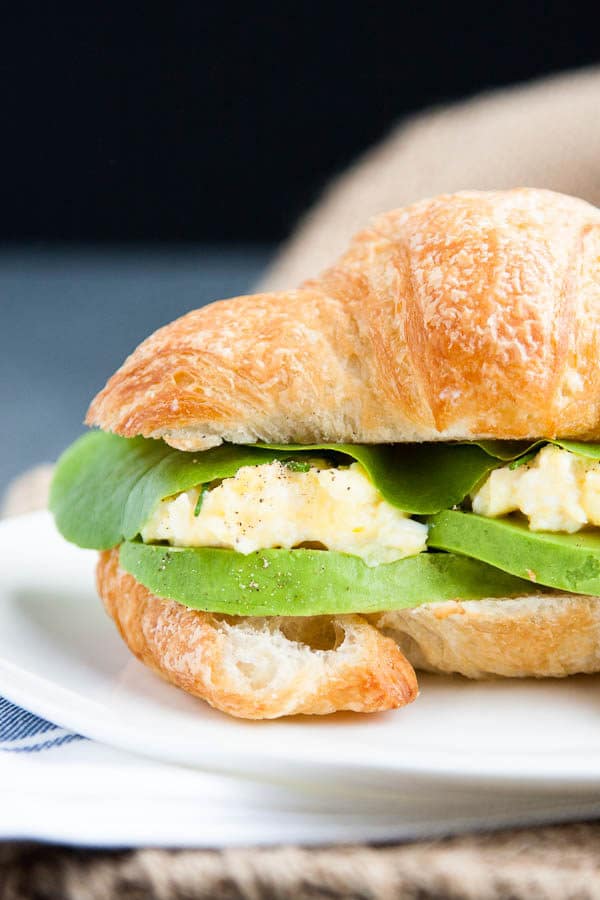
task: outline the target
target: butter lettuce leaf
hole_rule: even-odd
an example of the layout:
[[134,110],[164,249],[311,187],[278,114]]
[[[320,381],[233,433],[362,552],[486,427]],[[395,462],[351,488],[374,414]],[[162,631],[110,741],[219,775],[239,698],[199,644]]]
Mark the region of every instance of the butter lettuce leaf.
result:
[[260,444],[255,446],[292,451],[321,451],[342,453],[359,462],[387,501],[398,508],[415,515],[433,514],[461,503],[478,485],[491,470],[537,450],[547,443],[553,443],[567,450],[594,459],[600,459],[600,445],[562,440],[544,440],[533,441],[509,441],[487,440],[468,442],[440,442],[383,445],[322,443],[306,445]]
[[289,550],[275,549],[259,551],[244,555],[231,550],[207,548],[178,548],[127,541],[120,548],[120,565],[157,596],[174,600],[195,609],[234,615],[261,616],[307,616],[324,614],[367,613],[413,607],[424,603],[448,600],[519,596],[530,592],[530,584],[476,560],[448,553],[426,553],[370,568],[358,557],[342,553],[304,549]]
[[431,514],[458,504],[469,494],[489,471],[501,465],[498,458],[475,443],[441,443],[377,445],[357,444],[335,444],[327,443],[306,445],[260,444],[256,446],[297,451],[324,451],[344,454],[361,464],[386,501],[405,512],[415,515]]
[[576,532],[572,534],[530,531],[526,523],[516,519],[506,518],[493,519],[466,512],[445,511],[428,519],[429,531],[428,546],[442,550],[463,554],[540,585],[582,594],[600,595],[600,530]]
[[494,440],[473,442],[491,456],[506,462],[515,460],[525,455],[529,455],[549,443],[578,455],[593,459],[600,459],[600,444],[574,441],[565,439],[548,439],[537,440],[533,442],[513,441],[500,441]]
[[[197,486],[234,475],[240,467],[290,459],[302,460],[318,451],[343,464],[359,461],[387,502],[408,513],[416,515],[433,514],[457,505],[476,487],[489,471],[547,442],[524,443],[520,442],[438,443],[379,445],[325,443],[308,445],[223,445],[206,451],[186,452],[175,450],[162,441],[138,437],[130,439],[99,431],[91,431],[80,438],[60,457],[51,488],[50,503],[59,530],[70,541],[86,548],[107,549],[137,536],[160,500]],[[555,441],[560,447],[600,460],[600,445]]]
[[202,452],[189,453],[173,449],[161,440],[150,440],[139,437],[128,439],[109,433],[94,431],[84,435],[68,448],[58,461],[50,492],[50,507],[59,530],[66,539],[82,547],[97,549],[108,549],[138,534],[160,500],[204,483],[234,475],[241,466],[256,465],[292,455],[250,446],[225,445]]
[[600,444],[580,442],[560,439],[556,439],[545,442],[553,444],[580,456],[595,460],[600,460]]
[[293,459],[301,460],[318,452],[331,457],[341,464],[360,463],[388,502],[410,514],[433,513],[460,502],[488,471],[499,464],[497,459],[476,445],[455,444],[385,445],[318,444],[308,445],[223,445],[206,451],[186,452],[173,449],[163,441],[138,437],[130,439],[99,431],[92,431],[79,438],[59,459],[51,489],[50,506],[60,532],[69,540],[84,548],[107,549],[138,535],[160,500],[197,486],[234,475],[240,467]]

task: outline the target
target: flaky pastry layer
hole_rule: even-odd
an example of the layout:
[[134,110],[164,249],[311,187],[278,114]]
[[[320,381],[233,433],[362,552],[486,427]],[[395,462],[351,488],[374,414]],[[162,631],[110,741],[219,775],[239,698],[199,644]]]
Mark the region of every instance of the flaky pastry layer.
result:
[[86,422],[120,434],[159,437],[184,450],[204,449],[222,442],[397,442],[457,439],[563,437],[599,440],[600,432],[600,211],[580,200],[543,190],[518,189],[504,192],[465,192],[441,196],[381,215],[353,239],[349,249],[333,267],[297,290],[234,298],[197,309],[156,332],[139,346],[91,404]]
[[600,672],[600,598],[589,596],[549,591],[516,598],[434,603],[406,610],[385,612],[368,618],[383,633],[393,638],[415,668],[441,673],[458,673],[473,679],[495,677],[561,677],[581,673]]
[[286,617],[256,618],[231,617],[192,610],[176,602],[159,598],[120,568],[118,548],[100,554],[97,569],[97,586],[108,613],[114,619],[124,641],[137,658],[175,685],[209,702],[212,706],[235,716],[252,719],[271,718],[296,714],[326,714],[341,710],[373,712],[402,707],[417,697],[417,680],[413,669],[391,638],[384,636],[361,616],[353,615],[300,618]]

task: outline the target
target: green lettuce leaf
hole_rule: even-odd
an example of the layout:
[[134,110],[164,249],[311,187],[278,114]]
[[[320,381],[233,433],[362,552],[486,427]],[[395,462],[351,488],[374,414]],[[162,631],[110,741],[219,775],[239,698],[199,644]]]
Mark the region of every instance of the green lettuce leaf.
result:
[[194,609],[237,615],[259,616],[364,613],[413,607],[423,603],[455,599],[474,599],[517,596],[531,591],[528,583],[475,560],[447,553],[425,553],[388,564],[369,567],[358,557],[337,552],[302,549],[291,550],[271,549],[244,555],[231,550],[207,548],[177,548],[126,541],[120,548],[120,565],[156,595],[175,600]]
[[255,446],[292,451],[325,451],[346,454],[361,464],[388,503],[413,515],[428,515],[448,509],[462,502],[492,469],[541,449],[544,444],[551,443],[577,454],[600,460],[600,444],[591,444],[558,440],[516,441],[437,442],[416,444],[363,445],[321,443],[308,445],[260,444]]
[[469,494],[487,473],[501,464],[488,450],[476,444],[454,443],[395,444],[391,445],[343,444],[320,443],[307,445],[259,444],[255,446],[292,451],[323,451],[343,454],[360,463],[387,502],[408,513],[415,515],[431,514],[458,504]]
[[[199,485],[234,475],[240,467],[280,460],[301,460],[318,450],[345,464],[358,460],[387,502],[410,514],[423,515],[436,513],[460,503],[479,483],[489,471],[546,442],[524,443],[520,442],[438,443],[383,445],[322,444],[304,445],[225,445],[202,452],[185,452],[173,449],[162,441],[138,437],[129,439],[94,430],[79,438],[59,459],[51,490],[50,506],[61,534],[81,547],[107,549],[136,536],[161,500]],[[560,446],[593,458],[600,458],[600,446],[556,440]]]
[[95,430],[79,438],[60,458],[52,484],[50,502],[59,530],[69,540],[85,548],[107,549],[137,535],[160,500],[216,479],[232,476],[242,466],[257,465],[277,459],[301,459],[319,450],[347,465],[354,460],[362,464],[387,501],[409,513],[424,514],[438,511],[459,502],[497,461],[479,447],[472,445],[356,445],[342,444],[288,445],[225,445],[202,452],[185,452],[173,449],[162,441],[138,438],[128,439]]
[[526,523],[508,518],[493,519],[466,512],[445,511],[428,519],[429,531],[428,546],[480,560],[516,576],[529,579],[537,584],[582,594],[600,595],[600,530],[570,534],[530,531]]
[[512,461],[524,456],[530,456],[549,443],[578,455],[595,460],[600,459],[600,444],[548,438],[538,440],[534,442],[512,441],[483,441],[473,442],[488,454],[504,462]]
[[556,439],[547,441],[546,443],[551,443],[580,456],[595,460],[600,460],[600,444],[572,441],[568,440]]
[[[471,442],[485,451],[490,456],[503,461],[511,461],[528,452],[536,445],[526,441],[506,440],[507,441],[495,440],[483,440]],[[538,441],[537,443],[541,445],[547,441]]]
[[84,435],[68,448],[59,460],[52,483],[49,504],[59,530],[65,538],[82,547],[97,549],[108,549],[138,534],[160,500],[213,480],[233,476],[241,466],[256,465],[291,455],[250,446],[225,445],[202,452],[190,453],[175,450],[162,441],[140,438],[129,439],[94,430]]

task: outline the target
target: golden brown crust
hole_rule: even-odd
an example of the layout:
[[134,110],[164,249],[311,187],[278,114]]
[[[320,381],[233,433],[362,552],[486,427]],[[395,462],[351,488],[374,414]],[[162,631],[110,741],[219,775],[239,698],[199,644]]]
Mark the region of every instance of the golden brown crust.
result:
[[245,619],[198,612],[155,596],[119,567],[117,549],[100,554],[97,572],[98,589],[109,615],[114,619],[123,638],[137,658],[177,686],[208,701],[214,707],[235,716],[257,719],[296,714],[325,714],[344,709],[371,712],[401,707],[417,697],[417,683],[413,668],[441,673],[456,673],[475,679],[494,677],[562,677],[574,674],[600,672],[600,598],[551,591],[515,598],[425,604],[416,608],[363,616]]
[[184,449],[201,449],[226,441],[368,442],[556,436],[600,440],[600,212],[582,201],[547,191],[520,189],[505,192],[465,192],[437,197],[378,217],[360,234],[335,266],[299,290],[237,298],[203,307],[159,330],[138,347],[92,403],[86,422],[126,436],[155,436]]
[[296,714],[325,714],[340,710],[372,712],[402,707],[417,697],[416,674],[391,638],[383,636],[361,616],[251,619],[223,616],[195,611],[173,601],[158,598],[119,567],[118,548],[100,554],[97,570],[98,591],[124,640],[137,658],[175,685],[208,701],[211,705],[234,716],[256,719]]
[[470,678],[484,678],[492,676],[517,677],[561,677],[579,673],[600,672],[600,598],[556,592],[547,592],[518,598],[428,604],[413,609],[388,612],[369,617],[373,624],[395,640],[416,669],[447,673],[459,673]]

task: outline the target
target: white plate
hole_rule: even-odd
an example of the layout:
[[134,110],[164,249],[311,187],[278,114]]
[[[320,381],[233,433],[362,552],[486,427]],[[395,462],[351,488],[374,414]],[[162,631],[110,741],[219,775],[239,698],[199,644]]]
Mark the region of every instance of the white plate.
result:
[[413,705],[397,712],[367,716],[351,714],[261,722],[233,720],[161,680],[134,659],[122,643],[96,595],[93,574],[95,553],[70,546],[57,533],[48,513],[35,513],[0,523],[0,694],[49,720],[110,745],[159,759],[211,770],[332,785],[349,783],[388,790],[422,779],[452,785],[524,786],[555,790],[600,787],[600,679],[582,676],[565,680],[472,682],[459,678],[420,677],[421,695]]

